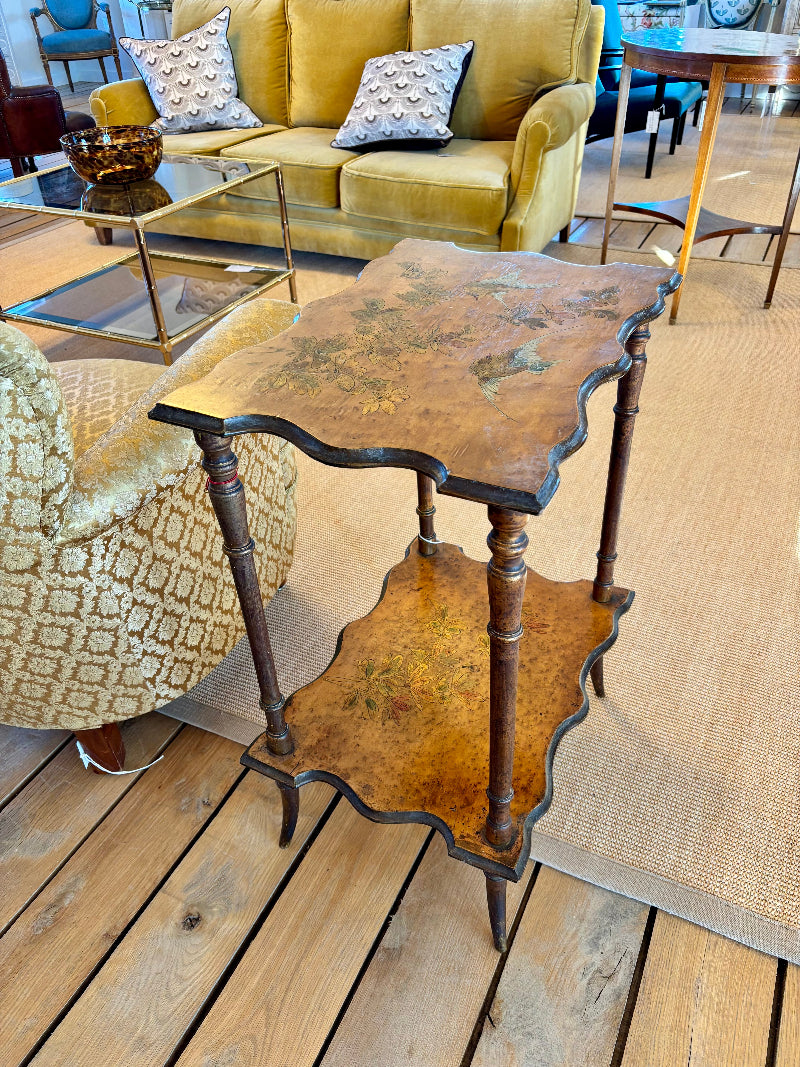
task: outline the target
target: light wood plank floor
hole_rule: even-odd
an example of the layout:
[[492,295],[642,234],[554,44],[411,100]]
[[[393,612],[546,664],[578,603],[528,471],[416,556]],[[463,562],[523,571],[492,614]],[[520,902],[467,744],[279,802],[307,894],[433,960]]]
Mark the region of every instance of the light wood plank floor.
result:
[[241,746],[153,713],[125,726],[130,767],[164,756],[147,771],[123,777],[96,776],[83,770],[69,734],[0,728],[0,929],[0,1067],[159,1067],[176,1064],[182,1067],[391,1067],[399,1064],[444,1067],[788,1067],[800,1062],[800,971],[647,906],[533,864],[509,895],[511,943],[506,957],[495,954],[489,936],[481,874],[447,857],[441,838],[421,826],[379,826],[368,822],[322,783],[303,788],[299,826],[290,849],[277,848],[280,806],[274,784],[239,765]]

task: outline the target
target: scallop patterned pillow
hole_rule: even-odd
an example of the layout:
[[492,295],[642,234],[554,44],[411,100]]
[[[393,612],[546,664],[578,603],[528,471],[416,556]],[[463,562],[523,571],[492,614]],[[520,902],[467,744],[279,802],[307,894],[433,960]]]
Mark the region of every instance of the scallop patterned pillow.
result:
[[454,136],[449,126],[458,96],[471,60],[474,42],[468,42],[409,52],[399,52],[370,59],[366,62],[356,97],[348,115],[331,144],[336,148],[358,149],[444,147]]
[[227,39],[230,9],[225,7],[221,12],[205,24],[175,40],[145,40],[121,38],[120,43],[128,53],[142,76],[159,116],[155,124],[163,131],[171,134],[215,130],[261,127],[263,123],[239,97],[233,58]]

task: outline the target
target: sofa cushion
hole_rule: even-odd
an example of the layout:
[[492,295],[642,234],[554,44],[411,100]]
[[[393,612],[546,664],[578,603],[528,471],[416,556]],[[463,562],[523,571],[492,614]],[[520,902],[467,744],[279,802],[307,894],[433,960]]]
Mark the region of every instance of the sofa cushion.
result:
[[448,126],[473,48],[472,41],[415,52],[402,51],[367,61],[353,106],[332,143],[332,147],[361,149],[384,147],[408,148],[415,147],[443,147],[454,137]]
[[[228,32],[228,39],[233,53],[240,96],[263,122],[286,126],[288,122],[286,63],[287,47],[287,32],[284,0],[224,0],[224,4],[231,11]],[[177,37],[197,28],[219,13],[223,0],[175,0],[173,7],[172,35]]]
[[514,147],[513,142],[481,142],[455,139],[447,147],[434,152],[402,151],[389,150],[363,155],[345,165],[342,171],[340,186],[342,209],[348,213],[369,218],[471,231],[488,235],[498,232],[507,211],[510,166]]
[[241,145],[239,152],[234,151],[229,154],[236,158],[247,155],[244,143],[256,138],[286,129],[278,125],[265,125],[257,128],[234,130],[208,131],[180,134],[168,134],[163,136],[163,149],[166,154],[217,155],[224,149]]
[[452,41],[475,40],[475,51],[450,125],[456,138],[509,140],[514,138],[522,118],[534,99],[546,89],[576,81],[580,46],[585,32],[591,7],[589,0],[425,0],[411,0],[411,48],[416,49],[432,48]]
[[[408,39],[409,0],[285,0],[289,24],[289,98],[290,126],[339,128],[344,121],[355,97],[366,61],[371,58],[407,49]],[[436,44],[468,39],[456,37]]]
[[[332,148],[330,143],[335,130],[299,127],[251,141],[241,148],[224,149],[220,154],[224,157],[241,157],[266,161],[278,160],[282,166],[286,202],[319,207],[337,207],[339,203],[339,174],[343,165],[358,157],[353,151]],[[272,201],[277,200],[275,178],[271,174],[242,186],[240,193],[248,198]]]

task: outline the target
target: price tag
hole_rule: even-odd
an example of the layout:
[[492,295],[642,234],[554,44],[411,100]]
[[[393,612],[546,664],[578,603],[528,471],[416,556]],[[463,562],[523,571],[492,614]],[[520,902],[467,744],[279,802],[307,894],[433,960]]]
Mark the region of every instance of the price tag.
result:
[[224,268],[225,272],[244,273],[255,271],[263,269],[256,266],[250,265],[233,264]]
[[646,128],[646,132],[650,133],[654,133],[658,132],[660,119],[660,110],[652,110],[647,113]]
[[702,131],[703,127],[707,101],[706,98],[703,98],[699,115],[698,124],[698,131]]

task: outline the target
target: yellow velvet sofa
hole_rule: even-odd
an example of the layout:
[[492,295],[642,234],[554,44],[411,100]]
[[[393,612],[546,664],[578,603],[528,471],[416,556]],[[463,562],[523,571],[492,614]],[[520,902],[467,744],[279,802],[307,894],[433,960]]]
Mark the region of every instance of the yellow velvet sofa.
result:
[[[177,37],[208,21],[226,4],[231,8],[229,36],[241,97],[265,124],[262,128],[164,136],[165,151],[282,162],[294,248],[364,258],[385,254],[403,236],[452,241],[477,250],[539,250],[572,219],[579,182],[586,126],[595,104],[594,87],[602,37],[603,10],[586,0],[175,0],[172,35]],[[400,50],[431,47],[474,40],[473,57],[452,119],[454,139],[440,150],[353,152],[329,147],[352,105],[366,59]],[[272,177],[160,223],[161,231],[277,246],[282,242]],[[143,82],[137,79],[100,87],[91,96],[92,113],[98,125],[150,124],[158,117]]]

